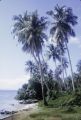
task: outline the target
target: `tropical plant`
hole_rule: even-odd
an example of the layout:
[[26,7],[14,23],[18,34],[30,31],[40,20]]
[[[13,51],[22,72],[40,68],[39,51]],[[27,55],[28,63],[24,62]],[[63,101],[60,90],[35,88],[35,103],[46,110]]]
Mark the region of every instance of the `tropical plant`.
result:
[[55,67],[57,67],[56,60],[60,61],[59,51],[58,50],[57,46],[55,46],[52,44],[51,43],[48,47],[49,49],[47,54],[49,59],[52,58],[53,59],[55,63]]
[[66,47],[69,59],[70,66],[71,68],[72,78],[72,82],[73,90],[75,90],[73,78],[73,71],[71,62],[70,55],[67,43],[68,43],[68,39],[70,36],[75,37],[75,33],[73,29],[73,26],[77,24],[77,16],[74,15],[72,9],[70,8],[68,8],[64,6],[61,7],[57,5],[58,6],[56,6],[54,11],[52,10],[47,12],[47,14],[51,16],[53,18],[52,27],[50,31],[50,35],[51,34],[53,38],[55,38],[58,45],[63,44],[64,44],[65,48]]
[[47,34],[46,36],[45,31],[47,27],[47,22],[45,17],[39,17],[37,11],[34,12],[29,14],[26,11],[25,13],[22,17],[22,15],[16,16],[14,16],[14,20],[15,22],[13,32],[15,35],[16,37],[17,35],[18,41],[20,44],[21,42],[23,46],[22,47],[23,51],[27,53],[30,53],[33,57],[37,63],[40,69],[41,80],[42,92],[43,100],[45,105],[47,104],[46,101],[44,93],[44,87],[43,83],[44,79],[43,74],[41,61],[40,57],[42,52],[42,48],[44,43],[44,40],[47,40]]

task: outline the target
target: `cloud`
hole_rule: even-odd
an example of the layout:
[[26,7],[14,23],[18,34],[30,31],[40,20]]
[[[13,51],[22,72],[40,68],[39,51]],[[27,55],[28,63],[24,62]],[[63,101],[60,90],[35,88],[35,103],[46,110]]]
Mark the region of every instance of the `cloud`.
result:
[[21,86],[25,83],[27,83],[30,77],[30,75],[25,76],[27,75],[20,77],[19,78],[11,79],[0,79],[0,89],[11,90],[16,90],[20,88],[21,88]]
[[81,38],[77,37],[70,37],[69,44],[73,44],[76,45],[81,48],[81,39],[80,41]]

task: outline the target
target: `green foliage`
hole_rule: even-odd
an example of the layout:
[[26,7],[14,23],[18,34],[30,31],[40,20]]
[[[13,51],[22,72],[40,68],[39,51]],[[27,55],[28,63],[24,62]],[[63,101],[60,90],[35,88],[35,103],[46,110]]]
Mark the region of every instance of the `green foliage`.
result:
[[72,106],[68,106],[65,111],[62,112],[67,113],[71,113],[69,114],[73,113],[76,113],[77,112]]
[[78,105],[76,106],[81,106],[81,92],[75,92],[72,96],[72,97],[67,103],[67,105],[72,105],[73,106]]
[[[30,80],[27,85],[27,86],[26,88],[26,84],[22,86],[22,88],[18,90],[17,94],[16,99],[21,100],[34,99],[38,99],[38,100],[42,99],[42,95],[41,84],[32,80]],[[25,85],[25,89],[24,87]]]
[[[26,63],[27,69],[26,67],[26,71],[29,71],[31,75],[31,78],[27,85],[23,85],[21,89],[18,90],[17,99],[22,100],[31,99],[29,98],[33,99],[35,98],[39,100],[46,97],[49,99],[47,100],[51,99],[49,102],[50,105],[53,105],[53,107],[66,106],[75,106],[73,105],[81,106],[81,94],[77,92],[76,94],[71,94],[72,90],[74,87],[79,91],[80,86],[81,88],[81,77],[80,73],[81,65],[81,61],[79,62],[77,66],[78,68],[78,74],[74,74],[74,82],[73,79],[71,77],[67,77],[67,72],[66,70],[68,66],[68,62],[65,56],[66,48],[69,54],[68,47],[67,46],[68,40],[70,36],[74,37],[75,35],[73,28],[77,23],[77,16],[74,15],[72,9],[65,6],[60,7],[59,5],[56,5],[55,9],[47,12],[47,14],[51,16],[53,19],[54,20],[50,23],[53,23],[51,28],[50,31],[50,35],[51,33],[52,37],[55,36],[57,45],[55,46],[52,44],[49,45],[49,49],[48,54],[49,58],[53,58],[53,59],[55,63],[56,67],[55,71],[48,69],[48,65],[47,62],[44,61],[43,56],[42,49],[45,42],[44,40],[47,40],[47,36],[45,32],[46,31],[48,22],[47,23],[46,17],[41,17],[39,16],[37,11],[35,11],[31,13],[29,13],[26,11],[24,15],[14,16],[14,20],[15,22],[14,26],[13,33],[18,38],[18,42],[22,44],[22,48],[24,52],[29,53],[32,55],[35,61],[35,63],[31,62],[33,61],[29,61]],[[67,78],[65,79],[60,76],[65,72]],[[69,92],[69,94],[64,94],[65,90],[67,92]],[[60,63],[57,67],[57,61],[61,62]],[[71,64],[71,59],[70,61],[70,66]],[[70,59],[70,55],[69,55],[69,59]],[[63,80],[65,81],[63,84]],[[75,82],[75,87],[74,85]],[[54,105],[53,103],[54,101]]]
[[28,91],[27,92],[28,86],[28,84],[24,84],[21,89],[18,90],[17,94],[16,99],[20,100],[24,100],[22,99],[27,100],[25,99],[29,98]]
[[[81,106],[81,93],[79,93],[73,94],[75,93],[71,94],[66,93],[62,94],[64,93],[59,93],[58,96],[59,97],[57,97],[53,100],[54,99],[49,100],[48,105],[48,107],[58,108],[59,107],[64,108],[62,107],[67,107],[67,110],[65,111],[71,111],[69,110],[75,106]],[[39,105],[42,106],[42,102],[41,101]]]

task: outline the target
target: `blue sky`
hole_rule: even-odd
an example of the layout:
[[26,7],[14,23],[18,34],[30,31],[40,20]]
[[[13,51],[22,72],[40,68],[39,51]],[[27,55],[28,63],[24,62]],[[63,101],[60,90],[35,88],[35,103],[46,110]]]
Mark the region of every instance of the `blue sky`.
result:
[[73,70],[75,71],[76,69],[76,65],[78,60],[81,59],[81,1],[79,0],[2,0],[0,3],[0,89],[18,89],[24,83],[29,79],[29,73],[28,75],[25,71],[25,61],[30,57],[31,60],[31,56],[29,56],[22,52],[21,47],[21,45],[18,45],[17,41],[13,39],[13,35],[11,33],[12,28],[14,23],[12,19],[14,14],[15,15],[22,14],[27,10],[30,12],[31,12],[37,9],[40,15],[45,15],[46,11],[53,9],[56,4],[62,5],[66,5],[68,7],[72,7],[72,8],[74,12],[78,17],[78,24],[75,28],[76,36],[77,37],[73,39],[72,37],[70,40],[69,47],[70,49],[73,66]]

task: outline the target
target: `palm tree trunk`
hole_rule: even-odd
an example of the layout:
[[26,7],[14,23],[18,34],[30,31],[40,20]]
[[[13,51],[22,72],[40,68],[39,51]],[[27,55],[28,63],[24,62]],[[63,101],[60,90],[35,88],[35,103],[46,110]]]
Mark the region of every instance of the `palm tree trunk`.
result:
[[65,43],[68,55],[70,65],[72,77],[72,83],[73,91],[75,91],[74,83],[73,76],[73,72],[71,60],[69,51],[66,41]]
[[[65,67],[65,73],[67,79],[67,72]],[[66,80],[66,91],[68,86],[67,82]]]
[[63,72],[63,83],[65,83],[64,76],[64,69]]
[[63,66],[63,62],[62,57],[63,57],[60,52],[61,58],[61,64],[62,70],[63,76],[62,74],[63,84],[64,82],[64,73]]
[[34,53],[32,51],[32,54],[37,64],[38,66],[39,64],[39,63]]
[[42,66],[39,55],[38,54],[39,65],[41,78],[41,82],[42,92],[43,101],[45,106],[48,105],[45,97],[44,84],[44,78],[42,68]]
[[65,67],[65,73],[67,79],[67,72]]
[[57,68],[56,59],[54,60],[55,64],[55,68]]
[[[49,97],[50,89],[49,88],[45,80],[44,83],[47,89],[48,93],[48,99]],[[45,61],[42,53],[41,53],[44,64],[45,62]]]

